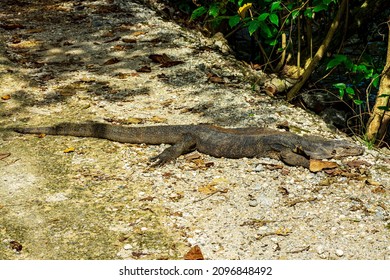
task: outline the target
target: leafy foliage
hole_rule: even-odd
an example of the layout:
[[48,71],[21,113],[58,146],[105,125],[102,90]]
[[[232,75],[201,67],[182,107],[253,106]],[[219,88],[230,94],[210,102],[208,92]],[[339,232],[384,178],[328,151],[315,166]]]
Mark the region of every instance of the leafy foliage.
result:
[[[336,83],[332,85],[339,90],[340,98],[343,98],[346,93],[348,97],[351,98],[356,105],[362,105],[365,101],[359,99],[355,94],[354,85],[358,85],[369,82],[374,88],[378,88],[379,84],[379,77],[381,70],[380,68],[376,68],[370,61],[363,61],[357,64],[353,63],[351,59],[347,55],[337,54],[327,63],[327,70],[334,68],[338,66],[344,66],[347,72],[353,74],[352,83],[351,85],[347,85],[344,83]],[[366,58],[370,58],[367,55]]]
[[[313,0],[310,7],[307,2],[299,1],[263,0],[225,0],[221,1],[213,0],[204,0],[202,1],[194,1],[199,5],[192,13],[191,20],[201,20],[216,24],[222,24],[226,22],[233,32],[239,29],[246,29],[250,36],[254,37],[258,42],[258,44],[263,51],[265,67],[270,66],[269,61],[279,58],[281,48],[275,47],[281,44],[281,36],[286,33],[290,34],[290,39],[294,35],[290,32],[295,28],[298,18],[303,17],[312,20],[315,15],[321,18],[321,14],[325,15],[334,4],[338,4],[336,0]],[[290,43],[294,44],[292,39]]]
[[[342,13],[340,7],[345,7],[345,1],[337,0],[313,0],[307,1],[283,0],[188,0],[198,6],[192,11],[191,20],[201,22],[208,27],[212,27],[214,32],[223,31],[227,38],[236,32],[240,40],[244,31],[252,38],[247,41],[251,53],[243,57],[256,64],[257,69],[267,70],[273,72],[281,72],[295,78],[307,77],[306,73],[312,73],[313,69],[307,65],[314,65],[312,62],[323,57],[324,51],[321,55],[317,55],[325,44],[326,33],[331,30],[333,20]],[[343,54],[336,54],[327,62],[326,71],[339,74],[332,79],[338,81],[333,84],[334,90],[338,92],[340,98],[347,101],[348,107],[357,114],[369,111],[369,107],[374,103],[374,96],[370,90],[379,88],[379,77],[383,67],[382,62],[373,63],[373,58],[362,51],[362,53],[348,56]],[[353,20],[361,20],[356,15],[362,16],[363,10],[361,6],[362,1],[349,1],[348,14],[356,16],[347,20],[348,25],[344,30],[339,28],[335,35],[331,35],[332,44],[327,43],[326,53],[336,52],[338,46],[342,47],[352,34],[347,34],[351,25],[355,24]],[[378,11],[371,0],[365,2],[375,11],[367,14],[376,15]],[[359,28],[352,31],[361,39]],[[246,47],[245,42],[238,42],[240,47]],[[299,69],[293,73],[289,73],[289,69]],[[382,110],[389,110],[388,106],[381,106]],[[366,25],[371,18],[365,18]],[[381,4],[387,0],[379,0]],[[362,11],[355,14],[355,10]],[[346,23],[338,20],[342,24]]]

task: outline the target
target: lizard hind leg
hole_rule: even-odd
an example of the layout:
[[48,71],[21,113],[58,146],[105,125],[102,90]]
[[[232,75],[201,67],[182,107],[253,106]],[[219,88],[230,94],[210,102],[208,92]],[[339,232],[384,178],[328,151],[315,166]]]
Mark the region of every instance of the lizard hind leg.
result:
[[166,163],[174,160],[180,156],[180,155],[185,154],[192,151],[196,149],[196,139],[193,135],[187,134],[185,134],[180,141],[171,146],[167,148],[161,153],[155,157],[151,157],[149,160],[153,162],[151,166],[160,166],[166,164]]

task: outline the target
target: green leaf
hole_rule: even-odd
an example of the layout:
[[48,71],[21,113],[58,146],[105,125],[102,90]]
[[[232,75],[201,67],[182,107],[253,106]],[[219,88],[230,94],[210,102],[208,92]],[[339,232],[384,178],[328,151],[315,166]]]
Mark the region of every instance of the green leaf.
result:
[[345,83],[337,83],[332,85],[335,86],[333,87],[340,89],[346,89],[346,87]]
[[338,54],[334,56],[334,58],[329,61],[327,65],[326,70],[328,70],[337,66],[343,63],[347,60],[347,57],[344,55],[340,55]]
[[300,12],[299,10],[294,10],[291,14],[293,19],[295,19],[299,16]]
[[248,30],[250,35],[251,35],[255,32],[256,32],[260,25],[260,22],[258,20],[254,20],[250,22],[248,26]]
[[260,21],[264,21],[269,17],[269,13],[262,13],[264,14],[260,14],[258,17],[259,22]]
[[193,11],[190,19],[191,21],[196,19],[206,13],[207,11],[205,7],[202,6],[198,8]]
[[271,30],[268,25],[264,22],[260,21],[262,22],[259,22],[260,28],[260,33],[263,37],[268,39],[273,37],[273,34]]
[[239,23],[240,23],[241,20],[240,15],[237,14],[237,15],[230,17],[229,21],[228,21],[230,28],[236,27],[235,26]]
[[308,18],[312,19],[314,15],[313,10],[312,8],[308,8],[304,11],[304,15]]
[[345,59],[344,64],[345,65],[347,69],[351,71],[355,66],[355,65],[351,60],[350,58],[346,57],[346,61]]
[[344,89],[339,89],[339,95],[342,100],[344,96],[345,94],[345,93]]
[[266,38],[265,43],[270,46],[274,46],[277,45],[278,41],[277,39],[267,39]]
[[219,6],[217,3],[215,3],[211,5],[209,9],[208,14],[214,17],[217,17],[218,16],[220,11]]
[[337,83],[332,85],[334,86],[334,87],[339,89],[339,95],[341,99],[344,97],[345,93],[345,89],[347,88],[345,84],[346,83]]
[[373,77],[374,73],[374,69],[368,69],[370,70],[365,73],[365,78],[367,79],[371,79],[369,78]]
[[346,89],[346,93],[350,96],[356,95],[355,94],[354,89],[350,87],[347,87]]
[[320,4],[314,7],[313,10],[315,12],[319,12],[325,10],[329,9],[328,8],[328,5],[321,3],[323,4]]
[[279,17],[275,14],[270,14],[269,18],[272,23],[277,26],[279,25]]
[[353,101],[356,105],[360,105],[364,103],[364,101],[358,99],[354,99]]
[[375,88],[378,88],[379,82],[380,81],[379,76],[380,78],[379,74],[375,74],[375,76],[374,74],[372,78],[373,82],[374,83],[372,83]]
[[270,11],[272,12],[275,11],[282,10],[281,3],[280,1],[275,1],[277,2],[273,2],[271,5]]
[[359,64],[358,66],[357,64],[356,71],[360,71],[364,73],[368,73],[369,70],[367,69],[366,65],[362,64]]

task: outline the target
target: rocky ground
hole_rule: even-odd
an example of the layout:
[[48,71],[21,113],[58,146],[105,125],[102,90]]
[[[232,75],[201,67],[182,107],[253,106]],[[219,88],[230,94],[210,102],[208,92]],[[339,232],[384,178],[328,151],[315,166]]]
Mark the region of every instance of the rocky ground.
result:
[[161,152],[168,145],[154,146],[115,143],[105,140],[55,136],[22,135],[9,131],[7,127],[18,125],[46,125],[66,121],[97,121],[134,125],[211,123],[226,126],[265,126],[273,128],[287,123],[291,130],[300,134],[315,134],[330,138],[347,139],[345,135],[331,129],[316,116],[252,88],[252,78],[256,76],[265,81],[266,75],[253,72],[244,64],[235,60],[222,40],[204,38],[200,33],[162,19],[144,4],[121,0],[79,1],[22,1],[3,1],[0,5],[0,115],[0,259],[182,259],[193,246],[198,245],[205,259],[390,259],[390,225],[389,218],[390,164],[388,151],[366,150],[364,155],[337,161],[340,166],[337,170],[313,173],[300,167],[289,167],[270,159],[231,159],[215,158],[194,152],[162,167],[154,168],[149,165],[148,158]]

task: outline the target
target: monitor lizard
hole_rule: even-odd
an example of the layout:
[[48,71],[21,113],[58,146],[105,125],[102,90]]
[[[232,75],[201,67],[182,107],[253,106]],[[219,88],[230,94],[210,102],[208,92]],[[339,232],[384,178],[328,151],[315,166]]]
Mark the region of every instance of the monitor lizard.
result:
[[55,126],[41,127],[19,127],[13,128],[14,131],[25,134],[42,134],[100,138],[118,142],[138,144],[142,143],[149,144],[172,144],[158,155],[151,158],[154,166],[162,165],[177,158],[181,155],[195,150],[214,157],[237,158],[267,157],[282,160],[286,165],[310,167],[310,159],[326,159],[360,155],[364,152],[363,148],[342,140],[330,140],[317,136],[300,136],[290,132],[256,127],[234,128],[225,128],[207,124],[191,125],[163,125],[136,127],[131,127],[102,123],[89,122],[85,123],[61,123]]

